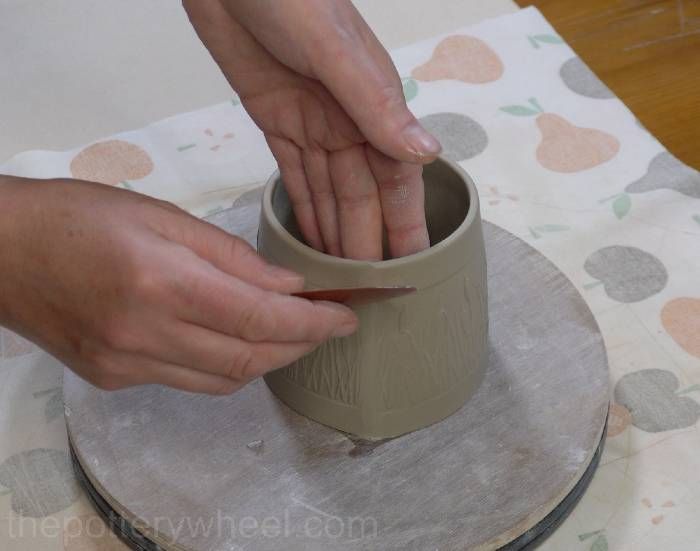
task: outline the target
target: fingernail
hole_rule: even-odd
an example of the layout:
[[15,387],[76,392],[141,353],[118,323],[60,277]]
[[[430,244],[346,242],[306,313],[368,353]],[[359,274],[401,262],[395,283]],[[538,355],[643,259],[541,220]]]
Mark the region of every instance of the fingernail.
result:
[[356,319],[346,323],[345,323],[335,328],[331,335],[334,337],[345,337],[355,333],[358,327],[358,323]]
[[403,138],[408,143],[409,147],[413,153],[420,157],[432,157],[437,155],[443,150],[438,140],[423,128],[418,121],[414,121],[407,126],[403,132]]
[[356,331],[358,326],[358,320],[355,314],[348,307],[332,302],[322,302],[323,306],[340,314],[342,314],[343,318],[344,318],[340,325],[336,326],[333,330],[331,334],[332,337],[342,337],[350,335]]
[[277,266],[271,264],[266,267],[266,271],[267,275],[280,279],[285,280],[303,280],[303,276],[297,273],[287,269]]

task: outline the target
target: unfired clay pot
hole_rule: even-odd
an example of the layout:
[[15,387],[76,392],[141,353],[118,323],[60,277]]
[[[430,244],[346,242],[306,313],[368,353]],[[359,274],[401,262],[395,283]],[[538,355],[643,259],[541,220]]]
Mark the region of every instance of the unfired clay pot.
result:
[[358,332],[350,337],[332,339],[293,364],[268,374],[265,379],[272,392],[294,410],[314,420],[362,438],[375,439],[396,436],[430,425],[457,411],[477,389],[486,368],[488,319],[485,254],[477,192],[469,176],[457,166],[441,158],[424,168],[427,219],[431,245],[428,250],[402,258],[371,262],[343,259],[321,253],[304,244],[278,172],[271,177],[264,192],[257,248],[270,262],[305,274],[307,289],[396,285],[414,286],[419,290],[411,295],[357,307],[360,323]]

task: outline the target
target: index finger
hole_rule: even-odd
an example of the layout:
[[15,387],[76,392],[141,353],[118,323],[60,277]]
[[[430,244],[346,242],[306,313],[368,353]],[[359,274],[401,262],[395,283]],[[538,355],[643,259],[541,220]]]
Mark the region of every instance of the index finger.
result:
[[430,245],[424,206],[424,184],[422,176],[422,165],[400,162],[388,157],[371,146],[366,145],[366,154],[369,165],[378,186],[384,224],[386,229],[391,258],[406,256],[427,249]]
[[212,330],[250,342],[320,342],[331,337],[347,336],[356,330],[358,321],[356,316],[350,309],[337,304],[307,300],[258,288],[253,285],[230,276],[209,265],[198,265],[182,283],[178,315],[180,319]]

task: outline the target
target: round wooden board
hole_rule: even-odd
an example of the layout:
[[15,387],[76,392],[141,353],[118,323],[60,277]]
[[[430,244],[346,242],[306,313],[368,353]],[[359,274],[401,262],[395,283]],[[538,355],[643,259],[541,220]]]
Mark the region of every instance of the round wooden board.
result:
[[381,549],[385,550],[524,549],[553,529],[572,508],[596,468],[608,407],[608,367],[603,340],[590,310],[568,279],[542,255],[509,233],[488,223],[484,226],[489,270],[490,365],[482,387],[468,404],[448,419],[420,431],[383,442],[363,442],[303,418],[279,402],[260,380],[229,397],[199,396],[155,386],[112,392],[98,391],[67,370],[65,376],[66,419],[75,457],[86,482],[114,519],[118,519],[152,547],[192,551]]

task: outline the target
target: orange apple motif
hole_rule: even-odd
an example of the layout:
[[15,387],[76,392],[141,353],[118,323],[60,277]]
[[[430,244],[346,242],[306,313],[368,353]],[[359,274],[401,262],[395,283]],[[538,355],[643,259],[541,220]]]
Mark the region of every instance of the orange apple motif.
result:
[[567,173],[574,173],[595,167],[612,159],[619,152],[620,144],[617,138],[605,132],[596,129],[577,127],[559,115],[545,112],[534,98],[529,98],[529,106],[519,105],[512,105],[501,108],[501,110],[515,116],[535,116],[537,125],[542,135],[541,141],[536,152],[537,160],[543,167],[556,172]]
[[429,61],[413,70],[410,76],[419,81],[456,80],[474,84],[491,82],[500,78],[504,70],[504,66],[497,54],[483,41],[474,37],[463,35],[453,35],[442,40],[436,47]]
[[131,180],[142,179],[153,171],[153,163],[149,155],[140,146],[121,140],[110,140],[93,144],[80,151],[72,160],[70,166],[71,174],[76,178],[110,185],[114,185]]
[[632,420],[631,414],[627,408],[617,403],[611,403],[609,409],[607,433],[607,437],[615,437],[622,433],[628,427]]
[[681,348],[691,355],[700,358],[700,298],[682,297],[671,300],[664,305],[661,314],[661,320],[664,327],[667,332]]

